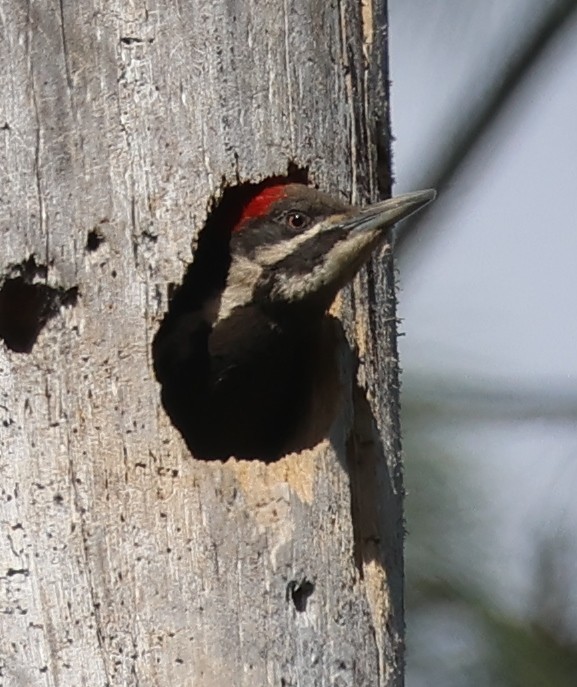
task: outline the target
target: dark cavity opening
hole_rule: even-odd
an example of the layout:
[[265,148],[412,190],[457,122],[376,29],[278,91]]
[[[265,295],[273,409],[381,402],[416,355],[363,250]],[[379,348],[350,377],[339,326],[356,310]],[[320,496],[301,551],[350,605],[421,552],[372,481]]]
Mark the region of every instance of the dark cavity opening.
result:
[[48,321],[58,314],[60,307],[73,305],[77,302],[78,292],[77,286],[69,289],[54,288],[42,283],[34,283],[33,279],[45,279],[47,275],[46,265],[38,265],[33,256],[11,270],[16,276],[6,279],[0,289],[0,337],[11,351],[22,353],[30,353],[41,331]]
[[94,227],[87,235],[86,245],[85,247],[87,252],[93,252],[97,250],[104,241],[105,239],[103,234],[99,227]]
[[153,341],[153,355],[155,374],[161,386],[163,407],[196,458],[224,460],[230,457],[274,461],[291,451],[312,447],[326,435],[326,427],[317,435],[307,426],[303,431],[302,419],[310,410],[310,388],[311,344],[300,334],[308,328],[300,327],[298,344],[290,348],[288,365],[276,366],[275,353],[283,343],[272,337],[271,329],[259,308],[239,307],[215,324],[215,320],[231,263],[230,243],[232,230],[238,221],[245,205],[265,187],[285,183],[308,183],[308,170],[290,166],[286,176],[269,178],[258,184],[248,182],[226,187],[219,202],[212,205],[205,226],[200,232],[194,258],[179,286],[168,285],[169,308]]
[[304,578],[299,582],[293,580],[288,583],[286,593],[287,601],[292,600],[295,608],[298,612],[305,612],[306,610],[308,600],[313,593],[315,588],[314,583]]

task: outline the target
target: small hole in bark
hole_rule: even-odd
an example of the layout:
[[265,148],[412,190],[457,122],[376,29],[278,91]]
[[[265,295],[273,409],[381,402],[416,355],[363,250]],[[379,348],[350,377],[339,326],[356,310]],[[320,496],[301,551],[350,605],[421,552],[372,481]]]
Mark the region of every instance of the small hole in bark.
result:
[[302,612],[306,611],[306,608],[308,600],[313,593],[315,588],[314,583],[304,578],[299,582],[293,580],[288,583],[286,592],[287,600],[292,600],[296,610]]
[[45,279],[47,275],[47,266],[36,264],[33,256],[19,265],[13,267],[12,272],[18,276],[6,279],[0,289],[0,337],[13,352],[30,353],[41,331],[48,321],[56,315],[62,306],[71,306],[76,303],[78,295],[77,287],[66,289],[51,287],[42,283],[34,283],[33,279]]
[[136,44],[140,44],[144,42],[142,38],[134,36],[123,36],[119,39],[122,44],[130,46]]
[[[233,231],[249,201],[268,187],[291,183],[308,184],[308,170],[291,165],[286,176],[270,178],[257,184],[243,183],[226,187],[218,204],[213,203],[205,225],[199,235],[193,262],[189,267],[180,286],[169,285],[169,308],[154,339],[153,354],[155,373],[162,388],[162,405],[196,458],[225,460],[230,457],[274,461],[289,452],[312,447],[326,435],[325,428],[317,435],[301,433],[302,417],[307,414],[312,372],[310,368],[308,341],[293,347],[290,355],[299,375],[297,380],[287,366],[279,370],[278,383],[269,375],[261,378],[259,364],[272,360],[270,334],[260,312],[245,306],[235,308],[225,317],[218,319],[222,292],[225,287],[231,263],[230,242]],[[242,356],[245,352],[257,362],[247,368]]]
[[101,231],[98,227],[94,227],[90,232],[88,232],[86,244],[86,249],[88,252],[92,252],[96,251],[105,240],[103,235]]

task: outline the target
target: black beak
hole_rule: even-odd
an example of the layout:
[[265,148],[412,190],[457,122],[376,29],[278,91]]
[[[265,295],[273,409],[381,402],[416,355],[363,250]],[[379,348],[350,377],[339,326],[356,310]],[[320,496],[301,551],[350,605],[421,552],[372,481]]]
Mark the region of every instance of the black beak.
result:
[[349,228],[355,232],[359,231],[368,232],[376,230],[381,232],[392,227],[398,222],[410,216],[435,199],[437,193],[431,189],[409,193],[388,199],[353,211],[349,218],[335,224],[344,229]]

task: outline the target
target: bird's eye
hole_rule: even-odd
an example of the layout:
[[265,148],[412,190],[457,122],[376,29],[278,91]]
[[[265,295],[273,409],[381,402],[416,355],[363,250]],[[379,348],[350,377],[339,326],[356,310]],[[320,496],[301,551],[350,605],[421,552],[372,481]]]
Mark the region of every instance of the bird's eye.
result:
[[285,220],[287,225],[292,229],[299,230],[303,228],[308,224],[309,220],[307,215],[299,211],[290,211],[286,216]]

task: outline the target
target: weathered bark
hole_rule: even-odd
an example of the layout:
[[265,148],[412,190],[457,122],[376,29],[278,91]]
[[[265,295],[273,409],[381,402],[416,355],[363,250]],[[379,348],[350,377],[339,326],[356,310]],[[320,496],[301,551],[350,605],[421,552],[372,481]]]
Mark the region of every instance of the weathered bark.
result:
[[281,1],[177,0],[169,3],[0,0],[0,139],[0,329],[6,344],[0,345],[1,684],[8,685],[313,686],[402,685],[402,511],[397,414],[398,394],[391,257],[382,253],[339,302],[345,328],[361,362],[343,350],[343,405],[328,439],[313,450],[266,465],[256,461],[203,462],[192,458],[162,409],[151,363],[151,341],[167,308],[169,285],[181,281],[211,200],[227,184],[285,173],[290,163],[307,168],[314,184],[359,203],[389,191],[384,16],[377,0],[287,0]]

